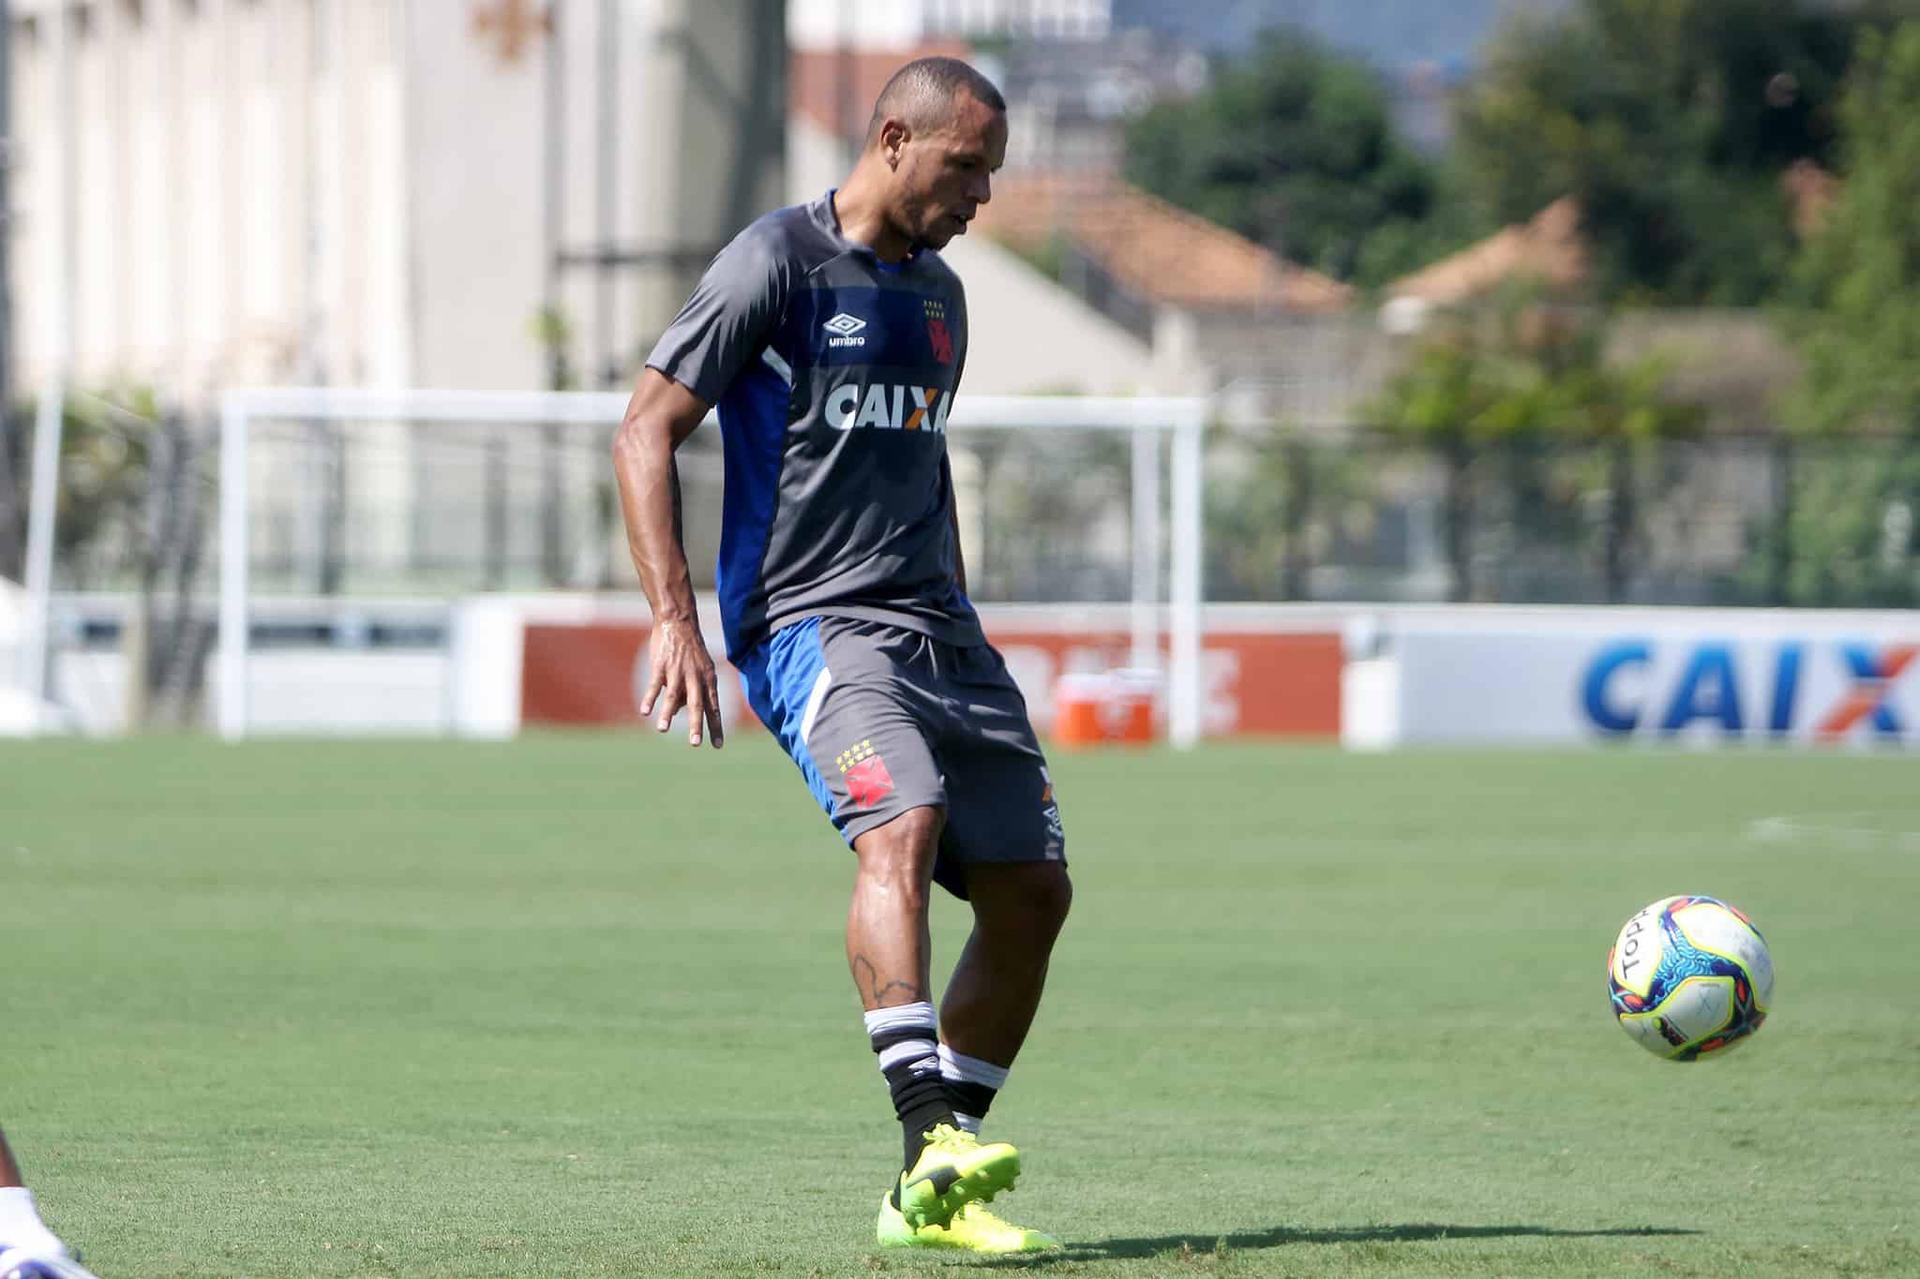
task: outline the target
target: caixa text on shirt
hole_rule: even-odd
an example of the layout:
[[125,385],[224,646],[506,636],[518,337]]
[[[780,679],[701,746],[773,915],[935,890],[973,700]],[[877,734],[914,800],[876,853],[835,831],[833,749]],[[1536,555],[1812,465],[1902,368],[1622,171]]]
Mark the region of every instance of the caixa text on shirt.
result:
[[944,433],[950,399],[941,388],[882,383],[861,384],[849,382],[835,387],[825,398],[823,419],[829,426],[842,431],[864,428]]

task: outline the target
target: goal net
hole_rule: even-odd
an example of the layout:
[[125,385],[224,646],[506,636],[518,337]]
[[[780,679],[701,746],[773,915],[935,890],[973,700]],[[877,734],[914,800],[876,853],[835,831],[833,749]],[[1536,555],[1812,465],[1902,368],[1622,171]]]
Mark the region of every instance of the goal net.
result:
[[[530,633],[611,622],[644,626],[646,610],[626,554],[608,451],[628,398],[623,394],[273,388],[227,392],[221,418],[218,645],[214,715],[223,737],[287,731],[500,733],[518,727],[534,678],[522,660]],[[970,589],[991,634],[1032,624],[1036,615],[1107,635],[1114,664],[1147,673],[1160,698],[1158,724],[1177,745],[1200,736],[1201,452],[1206,405],[1196,398],[959,397],[947,425]],[[709,423],[679,450],[689,559],[709,612],[722,486],[719,430]],[[1031,701],[1045,703],[1055,671],[1016,671]]]

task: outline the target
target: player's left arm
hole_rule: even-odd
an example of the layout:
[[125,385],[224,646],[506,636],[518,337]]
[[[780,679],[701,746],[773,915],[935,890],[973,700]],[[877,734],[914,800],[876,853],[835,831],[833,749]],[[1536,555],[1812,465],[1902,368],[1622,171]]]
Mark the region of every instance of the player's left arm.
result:
[[[942,464],[949,497],[948,506],[953,549],[956,581],[962,594],[967,595],[967,581],[957,509],[957,490],[953,482],[949,457],[943,453]],[[948,394],[949,411],[954,398],[958,393],[966,362],[968,329],[964,293],[956,281],[956,294],[959,304],[956,317],[955,372]]]

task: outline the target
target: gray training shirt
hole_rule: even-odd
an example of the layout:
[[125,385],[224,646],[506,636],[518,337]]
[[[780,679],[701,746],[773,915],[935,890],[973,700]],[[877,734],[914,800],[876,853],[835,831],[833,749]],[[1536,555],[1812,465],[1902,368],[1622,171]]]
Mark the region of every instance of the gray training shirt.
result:
[[976,613],[957,582],[944,425],[965,363],[967,331],[964,294],[958,278],[930,248],[892,265],[841,234],[829,192],[816,201],[767,213],[721,250],[646,362],[718,409],[725,457],[725,490],[718,580],[727,651],[735,663],[776,629],[808,617],[830,615],[884,622],[962,646],[985,642]]

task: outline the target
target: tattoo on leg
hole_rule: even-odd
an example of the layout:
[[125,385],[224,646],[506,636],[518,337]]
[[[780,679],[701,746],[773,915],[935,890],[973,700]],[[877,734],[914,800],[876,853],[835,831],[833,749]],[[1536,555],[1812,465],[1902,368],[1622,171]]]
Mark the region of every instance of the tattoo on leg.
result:
[[864,954],[854,956],[851,966],[856,985],[871,1007],[883,1007],[889,999],[900,998],[900,1002],[912,1003],[924,1000],[927,996],[920,983],[903,979],[883,981],[876,967]]

